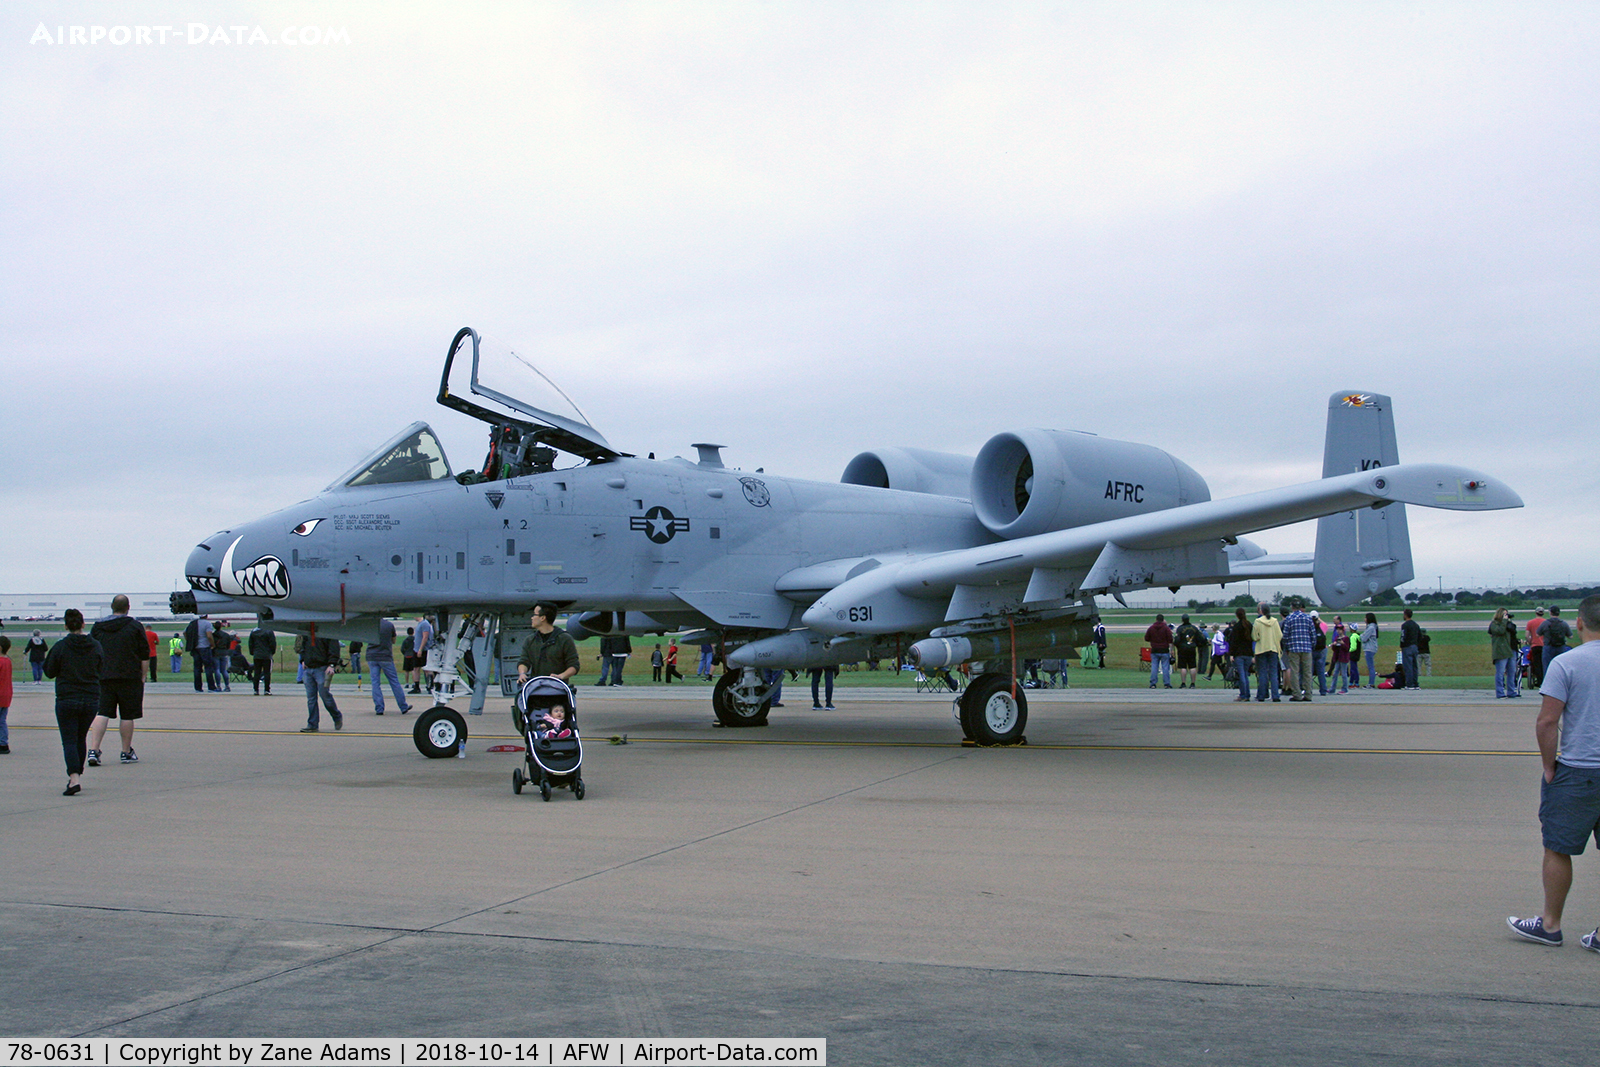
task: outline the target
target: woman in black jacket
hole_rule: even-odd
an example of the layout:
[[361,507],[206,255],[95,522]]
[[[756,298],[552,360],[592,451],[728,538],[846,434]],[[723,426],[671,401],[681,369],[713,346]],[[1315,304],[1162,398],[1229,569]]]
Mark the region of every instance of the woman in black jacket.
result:
[[1236,608],[1236,619],[1226,630],[1230,654],[1240,692],[1235,701],[1249,702],[1249,677],[1252,668],[1254,647],[1252,627],[1246,616],[1245,608]]
[[56,682],[56,712],[68,777],[68,784],[63,795],[72,796],[80,792],[87,750],[86,737],[99,708],[102,651],[98,642],[82,632],[83,617],[79,609],[68,609],[63,616],[68,635],[50,648],[44,663],[44,673]]

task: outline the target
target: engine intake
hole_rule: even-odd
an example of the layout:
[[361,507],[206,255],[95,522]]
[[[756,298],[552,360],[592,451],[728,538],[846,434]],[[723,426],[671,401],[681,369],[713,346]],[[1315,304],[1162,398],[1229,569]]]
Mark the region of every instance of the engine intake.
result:
[[1085,433],[1032,429],[995,435],[979,452],[972,469],[971,496],[977,517],[992,534],[1012,539],[1210,500],[1210,492],[1203,478],[1186,464],[1155,446],[1112,440]]

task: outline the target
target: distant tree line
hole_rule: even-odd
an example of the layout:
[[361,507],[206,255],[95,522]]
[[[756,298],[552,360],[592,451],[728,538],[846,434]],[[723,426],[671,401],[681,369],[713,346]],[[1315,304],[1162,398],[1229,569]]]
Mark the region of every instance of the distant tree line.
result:
[[1487,589],[1482,594],[1464,590],[1454,593],[1408,593],[1404,602],[1420,606],[1454,604],[1460,606],[1505,607],[1536,606],[1559,602],[1577,601],[1600,592],[1600,587],[1555,587],[1520,590],[1512,589],[1502,593]]
[[[1568,602],[1577,602],[1588,596],[1600,594],[1600,586],[1590,587],[1567,587],[1512,589],[1503,593],[1489,590],[1479,593],[1468,591],[1450,592],[1406,593],[1403,598],[1395,589],[1387,590],[1361,602],[1372,607],[1434,606],[1509,607],[1529,607]],[[1221,608],[1254,610],[1261,600],[1247,593],[1241,593],[1223,604],[1216,601],[1191,599],[1186,603],[1190,611],[1209,612]],[[1315,604],[1313,598],[1277,593],[1268,601],[1274,606],[1297,601],[1308,606]]]

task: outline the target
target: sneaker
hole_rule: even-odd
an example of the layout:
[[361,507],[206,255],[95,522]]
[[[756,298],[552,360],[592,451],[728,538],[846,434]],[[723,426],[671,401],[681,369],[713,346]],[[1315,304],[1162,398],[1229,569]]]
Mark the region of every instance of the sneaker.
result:
[[823,705],[814,702],[812,710],[824,710]]
[[1600,927],[1595,930],[1580,937],[1580,943],[1583,948],[1600,953]]
[[406,705],[400,709],[400,714],[403,715],[408,714],[412,709],[412,705]]
[[315,726],[306,726],[308,727],[301,728],[299,732],[306,733],[319,732],[319,727]]
[[95,749],[88,749],[86,762],[88,766],[96,767],[101,766],[101,750]]
[[121,764],[128,764],[137,763],[139,760],[135,751],[131,747],[128,751],[119,753],[119,759]]
[[1507,918],[1507,924],[1514,933],[1530,941],[1552,947],[1560,947],[1564,941],[1561,931],[1550,933],[1545,930],[1540,916],[1519,919],[1513,916]]
[[374,713],[377,716],[382,716],[386,713],[381,709],[376,709]]
[[342,731],[343,725],[343,719],[342,716],[334,719],[334,726],[336,731]]
[[837,710],[835,706],[831,704],[825,705],[825,709],[830,711]]

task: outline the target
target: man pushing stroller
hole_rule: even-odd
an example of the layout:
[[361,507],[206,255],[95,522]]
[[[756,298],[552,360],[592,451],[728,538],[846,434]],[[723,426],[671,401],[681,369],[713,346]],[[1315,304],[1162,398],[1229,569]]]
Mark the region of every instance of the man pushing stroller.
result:
[[556,608],[551,604],[542,601],[531,609],[531,623],[535,632],[526,639],[518,663],[518,687],[530,677],[547,676],[566,682],[579,672],[580,663],[574,640],[569,634],[554,627]]

